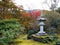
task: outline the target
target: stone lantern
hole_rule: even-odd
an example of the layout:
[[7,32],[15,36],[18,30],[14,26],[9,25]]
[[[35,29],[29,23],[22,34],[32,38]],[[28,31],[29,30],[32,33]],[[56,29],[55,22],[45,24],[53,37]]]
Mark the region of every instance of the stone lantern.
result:
[[39,21],[40,31],[36,34],[39,35],[46,35],[46,31],[45,33],[44,28],[45,24],[44,21],[46,21],[46,17],[45,19],[44,16],[42,12],[41,13],[40,18],[39,16],[37,20]]

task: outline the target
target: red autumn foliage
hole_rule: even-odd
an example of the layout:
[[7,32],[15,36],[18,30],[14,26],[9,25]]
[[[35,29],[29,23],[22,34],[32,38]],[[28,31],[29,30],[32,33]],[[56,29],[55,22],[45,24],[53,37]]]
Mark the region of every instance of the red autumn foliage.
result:
[[27,13],[30,13],[27,15],[29,15],[33,18],[35,19],[39,16],[41,15],[41,10],[33,10]]

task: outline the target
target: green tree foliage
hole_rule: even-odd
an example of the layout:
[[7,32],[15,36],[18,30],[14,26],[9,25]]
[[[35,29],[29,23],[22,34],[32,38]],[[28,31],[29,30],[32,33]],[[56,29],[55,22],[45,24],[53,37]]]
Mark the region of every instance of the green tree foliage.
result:
[[21,13],[20,12],[21,9],[16,6],[12,1],[13,0],[3,0],[1,1],[0,2],[0,18],[3,19],[12,18],[16,18],[20,17]]
[[57,29],[58,31],[60,28],[59,29],[60,25],[60,14],[56,12],[50,11],[46,11],[44,12],[46,19],[47,17],[46,23],[45,21],[46,25],[45,28],[48,29],[46,28],[51,28],[52,27]]
[[[19,19],[20,24],[22,24],[22,26],[27,27],[24,29],[28,30],[26,29],[30,28],[30,24],[32,21],[30,16],[28,15],[31,15],[27,13],[22,9],[20,8],[22,7],[18,7],[11,1],[13,0],[4,0],[0,1],[0,19],[9,19],[14,18]],[[22,10],[22,11],[21,12],[21,10]]]
[[5,44],[9,42],[13,41],[14,37],[15,39],[20,33],[21,35],[22,27],[19,23],[18,23],[16,19],[3,19],[5,20],[0,20],[0,44],[3,43],[1,44]]
[[13,0],[3,0],[1,1],[0,2],[0,8],[16,8],[18,6],[14,5],[15,4],[11,1]]
[[60,12],[60,7],[57,9],[56,10],[59,14]]

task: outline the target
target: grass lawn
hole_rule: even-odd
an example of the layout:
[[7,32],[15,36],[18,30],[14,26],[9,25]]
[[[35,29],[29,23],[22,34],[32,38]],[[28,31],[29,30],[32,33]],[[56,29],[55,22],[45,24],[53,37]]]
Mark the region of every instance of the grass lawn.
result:
[[[11,45],[55,45],[53,43],[47,44],[42,43],[35,41],[31,40],[27,40],[27,35],[22,35],[20,36],[16,39],[13,41],[16,42]],[[60,41],[60,37],[59,35],[59,39]]]

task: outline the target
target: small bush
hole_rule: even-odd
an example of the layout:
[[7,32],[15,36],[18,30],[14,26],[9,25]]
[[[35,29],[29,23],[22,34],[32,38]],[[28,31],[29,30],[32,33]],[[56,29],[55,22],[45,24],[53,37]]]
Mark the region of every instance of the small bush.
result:
[[35,31],[33,30],[29,30],[28,33],[28,35],[31,35],[35,33]]
[[58,41],[57,40],[56,45],[60,45],[60,41]]
[[29,30],[28,32],[27,39],[32,39],[29,37],[32,37],[30,36],[36,32],[33,30]]

